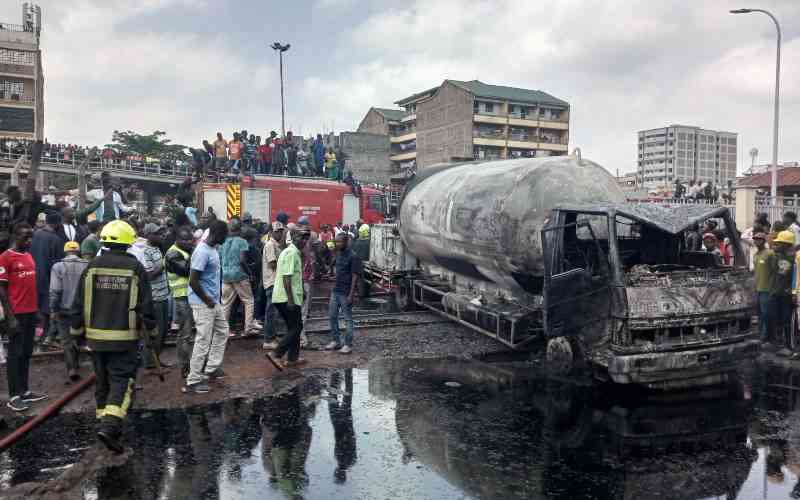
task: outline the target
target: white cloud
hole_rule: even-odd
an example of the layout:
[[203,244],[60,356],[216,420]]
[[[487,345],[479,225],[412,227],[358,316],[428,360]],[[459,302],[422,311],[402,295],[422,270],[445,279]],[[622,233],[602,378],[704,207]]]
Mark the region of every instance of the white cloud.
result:
[[[544,90],[571,103],[574,119],[571,146],[580,146],[584,154],[601,162],[611,170],[629,171],[636,167],[636,130],[680,123],[740,132],[740,149],[755,146],[766,152],[771,141],[771,104],[774,73],[774,30],[766,18],[728,15],[731,2],[721,0],[698,2],[607,1],[590,3],[574,0],[548,3],[546,7],[523,0],[494,1],[418,0],[402,8],[388,8],[362,21],[350,33],[336,56],[342,62],[357,54],[365,56],[332,79],[308,78],[306,92],[325,95],[325,101],[341,103],[339,115],[347,114],[355,125],[371,105],[385,106],[398,99],[442,82],[443,78],[468,79]],[[800,133],[800,96],[797,87],[800,45],[795,26],[794,38],[784,35],[782,156],[786,160],[800,160],[800,145],[791,140]],[[800,3],[784,0],[770,4],[788,26],[800,18]]]

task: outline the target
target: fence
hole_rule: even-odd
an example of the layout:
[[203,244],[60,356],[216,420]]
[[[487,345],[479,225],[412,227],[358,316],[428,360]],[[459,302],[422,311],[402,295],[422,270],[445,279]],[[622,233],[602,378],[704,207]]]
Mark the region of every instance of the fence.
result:
[[[164,161],[155,162],[138,159],[123,159],[117,158],[111,159],[99,158],[88,162],[87,171],[101,171],[106,170],[112,173],[121,174],[133,174],[166,178],[173,180],[180,180],[190,175],[189,163],[175,163]],[[85,158],[84,154],[79,154],[64,152],[43,152],[41,162],[43,166],[63,168],[64,173],[77,173],[78,167]],[[23,154],[11,152],[0,152],[0,159],[15,163]],[[30,154],[25,156],[30,161]]]
[[779,196],[774,200],[769,196],[756,196],[755,203],[755,210],[756,214],[761,213],[766,213],[770,222],[780,221],[783,217],[783,214],[790,211],[800,215],[800,196],[795,195],[790,197]]

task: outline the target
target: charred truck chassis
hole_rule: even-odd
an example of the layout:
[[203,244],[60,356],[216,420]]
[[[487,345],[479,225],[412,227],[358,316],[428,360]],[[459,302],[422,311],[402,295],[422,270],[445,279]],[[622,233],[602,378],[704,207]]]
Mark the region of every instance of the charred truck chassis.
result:
[[[723,381],[741,361],[756,356],[759,344],[750,325],[754,304],[753,281],[746,267],[735,226],[726,208],[695,205],[667,207],[650,204],[628,204],[612,177],[602,167],[577,156],[433,166],[409,182],[400,204],[399,225],[375,225],[371,235],[371,261],[364,267],[372,283],[394,291],[400,307],[424,307],[459,322],[514,349],[525,348],[535,341],[547,342],[547,357],[553,370],[562,372],[585,360],[592,365],[597,375],[621,383],[664,389],[710,385]],[[727,232],[736,254],[731,265],[723,265],[710,253],[686,251],[684,233],[691,225],[715,218]]]

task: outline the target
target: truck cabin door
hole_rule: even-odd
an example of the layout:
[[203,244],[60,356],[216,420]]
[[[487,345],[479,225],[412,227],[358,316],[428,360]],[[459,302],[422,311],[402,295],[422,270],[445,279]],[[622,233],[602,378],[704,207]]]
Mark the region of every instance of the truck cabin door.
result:
[[543,246],[545,270],[544,293],[544,315],[545,331],[548,337],[581,335],[589,342],[606,334],[611,313],[611,274],[607,255],[609,227],[607,214],[586,213],[554,211],[552,220],[546,224],[541,233]]

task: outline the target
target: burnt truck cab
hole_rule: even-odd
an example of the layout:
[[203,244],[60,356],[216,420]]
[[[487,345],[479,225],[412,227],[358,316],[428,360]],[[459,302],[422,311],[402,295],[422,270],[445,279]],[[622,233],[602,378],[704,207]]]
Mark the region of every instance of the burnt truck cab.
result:
[[[740,362],[757,356],[759,345],[751,320],[755,305],[753,276],[748,269],[735,224],[727,208],[702,205],[681,205],[670,207],[653,204],[623,204],[564,206],[553,209],[541,232],[545,270],[543,292],[543,329],[548,340],[548,359],[557,363],[559,358],[580,356],[590,362],[603,375],[618,383],[639,385],[661,389],[675,389],[722,383]],[[730,243],[731,260],[727,265],[712,253],[687,250],[685,233],[694,225],[711,219],[716,221]]]

